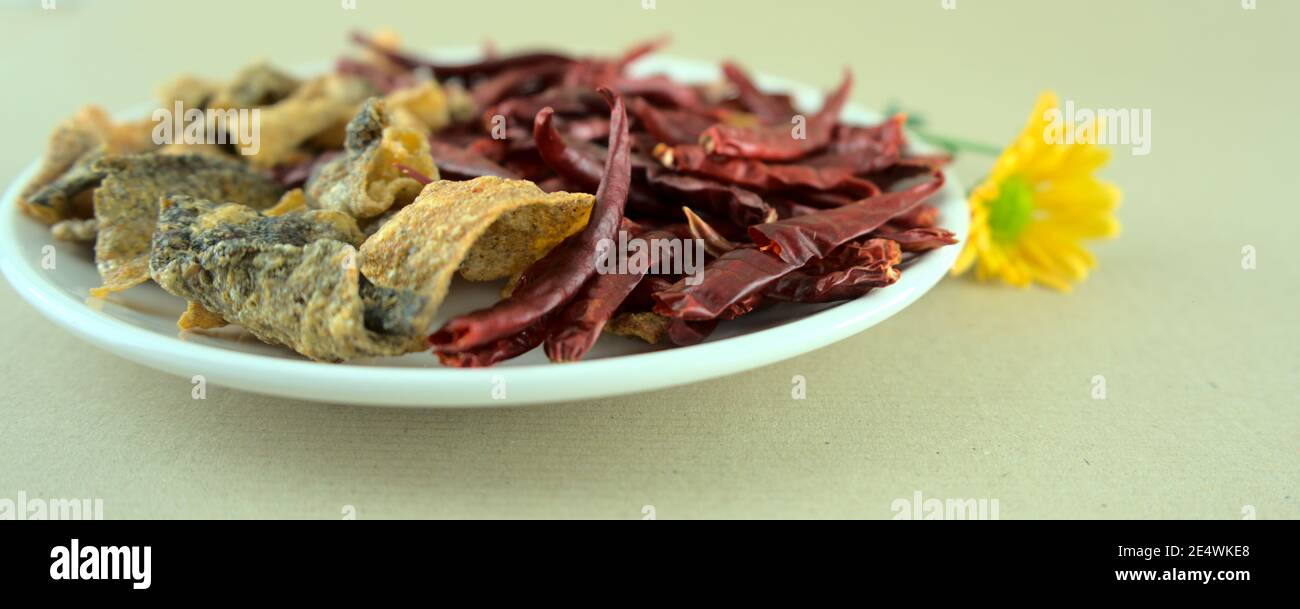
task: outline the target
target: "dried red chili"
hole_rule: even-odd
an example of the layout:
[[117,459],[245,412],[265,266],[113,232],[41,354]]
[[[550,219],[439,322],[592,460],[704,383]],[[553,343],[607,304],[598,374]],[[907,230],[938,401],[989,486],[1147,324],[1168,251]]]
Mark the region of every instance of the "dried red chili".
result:
[[950,231],[940,228],[914,228],[898,231],[891,230],[890,226],[886,226],[872,235],[895,242],[901,247],[902,251],[910,253],[919,253],[929,251],[957,243],[956,235]]
[[705,206],[713,212],[732,221],[741,227],[777,220],[777,211],[755,193],[732,185],[686,175],[672,173],[655,168],[648,171],[646,179],[651,187],[665,194],[684,201]]
[[685,145],[697,143],[702,133],[715,123],[712,119],[692,111],[673,109],[660,109],[641,98],[635,98],[630,103],[630,108],[638,120],[640,126],[650,133],[658,142],[670,145]]
[[931,228],[936,226],[939,214],[939,210],[933,206],[925,204],[921,204],[908,211],[892,219],[889,224],[902,229],[919,228]]
[[339,74],[357,76],[366,80],[377,90],[385,94],[389,93],[395,90],[411,86],[415,81],[409,73],[396,73],[386,70],[375,64],[341,57],[336,63],[335,71]]
[[453,353],[434,351],[441,365],[460,368],[483,367],[490,367],[496,364],[522,355],[542,344],[547,335],[548,324],[544,318],[516,334],[497,339],[468,350]]
[[822,166],[796,163],[784,164],[772,164],[757,160],[715,157],[708,154],[700,146],[687,145],[683,146],[658,146],[653,153],[664,166],[682,172],[733,184],[745,188],[763,191],[806,189],[832,191],[861,184],[852,165],[830,165]]
[[903,191],[885,193],[855,204],[767,224],[751,226],[749,230],[750,237],[763,251],[772,253],[785,261],[801,265],[814,258],[824,257],[837,246],[876,229],[892,218],[909,210],[942,188],[945,176],[938,172],[933,179]]
[[851,73],[846,71],[843,83],[835,92],[828,96],[822,110],[805,120],[803,125],[764,125],[745,127],[727,124],[717,124],[706,130],[700,137],[701,146],[706,152],[723,156],[766,161],[789,161],[803,158],[827,146],[830,142],[849,94],[853,81]]
[[565,179],[582,188],[593,188],[600,182],[604,169],[602,159],[594,155],[586,154],[566,142],[554,125],[554,112],[550,107],[542,109],[537,115],[534,123],[533,138],[538,152],[549,167]]
[[790,117],[796,113],[788,96],[773,95],[762,92],[743,69],[731,62],[725,62],[722,67],[724,75],[736,88],[739,100],[744,107],[761,121],[768,124],[783,123],[788,123]]
[[668,261],[661,259],[662,248],[654,247],[655,240],[675,238],[673,234],[663,231],[652,231],[640,236],[650,245],[646,269],[628,269],[629,273],[619,274],[615,273],[597,274],[564,306],[562,311],[551,316],[550,329],[544,344],[546,354],[552,362],[572,362],[580,360],[594,345],[606,323],[645,277],[648,269],[660,268]]
[[518,177],[515,173],[493,161],[489,158],[470,149],[452,145],[436,140],[429,140],[430,151],[435,164],[438,168],[441,176],[445,179],[466,180],[484,176],[495,176],[513,179]]
[[683,212],[687,218],[689,231],[693,238],[703,242],[705,251],[711,256],[719,257],[739,246],[722,235],[712,226],[689,208],[683,208]]
[[703,342],[715,330],[718,323],[717,320],[693,321],[678,319],[673,319],[666,328],[666,334],[670,342],[679,347],[691,346]]
[[569,240],[551,265],[535,281],[530,281],[495,306],[450,320],[428,339],[439,352],[457,352],[464,351],[521,331],[569,300],[595,272],[596,251],[601,241],[613,239],[620,224],[631,183],[630,139],[628,132],[628,118],[622,98],[609,89],[600,89],[612,107],[611,122],[610,151],[588,224],[578,236]]
[[544,64],[530,65],[506,70],[476,85],[470,92],[471,98],[475,103],[475,107],[482,109],[492,106],[511,96],[544,90],[552,83],[562,77],[566,69],[564,64]]
[[734,305],[815,259],[824,258],[841,245],[877,229],[891,218],[909,209],[939,190],[943,183],[943,174],[936,174],[935,179],[904,191],[886,193],[852,205],[749,227],[749,236],[759,247],[732,250],[705,266],[703,281],[693,286],[681,280],[671,288],[656,294],[656,312],[670,317],[693,320],[716,319]]
[[376,43],[363,33],[357,32],[352,35],[353,41],[388,59],[395,64],[410,70],[425,68],[431,70],[434,76],[439,79],[458,78],[467,80],[476,77],[491,76],[507,69],[542,64],[571,64],[574,60],[567,55],[545,51],[526,52],[461,64],[442,64],[403,51],[392,49]]
[[823,303],[857,298],[874,289],[890,285],[897,281],[901,274],[894,266],[899,263],[901,256],[899,245],[893,241],[884,239],[872,239],[846,250],[843,254],[790,273],[779,278],[766,288],[763,295],[778,300],[808,303]]

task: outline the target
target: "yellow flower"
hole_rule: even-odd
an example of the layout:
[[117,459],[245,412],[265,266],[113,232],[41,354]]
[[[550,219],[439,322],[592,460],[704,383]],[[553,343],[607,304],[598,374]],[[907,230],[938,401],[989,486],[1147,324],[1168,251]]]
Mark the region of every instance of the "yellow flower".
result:
[[1080,243],[1084,239],[1110,238],[1119,234],[1119,224],[1112,214],[1121,199],[1119,188],[1092,175],[1108,161],[1109,152],[1091,143],[1064,143],[1065,138],[1051,136],[1052,116],[1058,119],[1054,133],[1061,136],[1058,101],[1054,93],[1041,94],[1022,134],[999,157],[987,178],[970,192],[971,228],[967,242],[951,272],[957,276],[974,267],[978,280],[996,278],[1021,288],[1035,282],[1068,292],[1072,283],[1083,280],[1096,261]]

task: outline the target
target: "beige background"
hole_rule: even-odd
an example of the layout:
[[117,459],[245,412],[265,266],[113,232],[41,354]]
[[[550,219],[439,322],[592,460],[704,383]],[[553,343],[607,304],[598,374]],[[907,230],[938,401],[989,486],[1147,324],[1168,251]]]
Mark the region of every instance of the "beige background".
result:
[[[1238,518],[1247,504],[1262,518],[1300,518],[1300,371],[1297,251],[1297,42],[1300,2],[1264,0],[1251,12],[1237,0],[960,0],[948,11],[937,0],[775,1],[658,0],[656,10],[642,10],[640,0],[513,2],[359,0],[346,12],[338,0],[185,2],[59,1],[54,12],[13,0],[0,4],[0,80],[5,88],[0,174],[6,182],[37,154],[50,127],[85,102],[121,109],[139,104],[163,77],[187,70],[223,77],[257,55],[290,65],[322,60],[342,51],[347,30],[392,24],[412,44],[426,47],[494,40],[504,49],[543,43],[606,53],[668,31],[675,37],[672,53],[708,59],[737,57],[753,68],[830,87],[845,63],[859,76],[854,99],[878,107],[896,98],[951,134],[1003,143],[1018,130],[1039,89],[1051,88],[1082,106],[1152,109],[1152,152],[1140,158],[1121,148],[1105,174],[1126,189],[1121,239],[1097,247],[1101,269],[1071,296],[946,281],[916,305],[862,335],[809,355],[722,380],[616,400],[482,411],[404,411],[287,401],[211,387],[206,401],[191,401],[189,382],[134,365],[87,346],[43,319],[4,284],[0,296],[0,496],[102,497],[107,517],[339,517],[343,504],[355,505],[361,517],[641,517],[642,505],[653,504],[659,518],[742,517],[890,517],[894,497],[997,498],[1002,518]],[[791,376],[808,377],[808,400],[790,399]],[[968,185],[987,166],[976,158],[957,168]],[[1242,246],[1257,248],[1258,269],[1241,270]],[[1108,400],[1091,400],[1092,377],[1107,378]]]

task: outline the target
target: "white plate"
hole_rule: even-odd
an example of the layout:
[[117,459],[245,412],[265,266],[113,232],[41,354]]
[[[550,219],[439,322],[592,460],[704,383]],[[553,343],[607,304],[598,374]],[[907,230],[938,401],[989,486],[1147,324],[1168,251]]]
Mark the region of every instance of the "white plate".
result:
[[[960,245],[928,253],[908,266],[897,284],[850,302],[828,305],[783,304],[721,325],[706,343],[686,348],[658,349],[637,340],[605,336],[584,362],[550,365],[540,350],[490,369],[443,369],[428,352],[345,364],[315,364],[282,347],[266,345],[235,327],[211,333],[178,333],[175,323],[185,304],[151,283],[101,300],[89,297],[88,290],[100,284],[89,247],[52,241],[47,228],[16,210],[17,192],[37,168],[34,163],[6,190],[0,208],[0,271],[23,297],[46,316],[79,337],[127,359],[186,378],[202,375],[207,383],[285,397],[338,403],[435,407],[511,405],[584,399],[654,390],[732,374],[800,355],[859,333],[913,303],[940,280],[953,263]],[[720,73],[713,64],[656,56],[637,63],[635,72],[664,73],[686,82],[716,80]],[[967,204],[961,186],[950,175],[945,189],[928,202],[941,209],[941,225],[964,239],[968,228]],[[455,283],[437,321],[493,303],[498,285]],[[763,87],[792,92],[802,107],[816,107],[822,96],[817,89],[774,78],[759,78]],[[846,121],[868,124],[879,122],[879,116],[852,105],[845,112]],[[55,248],[54,269],[45,270],[41,262],[47,245]],[[444,55],[463,59],[465,52],[455,51]]]

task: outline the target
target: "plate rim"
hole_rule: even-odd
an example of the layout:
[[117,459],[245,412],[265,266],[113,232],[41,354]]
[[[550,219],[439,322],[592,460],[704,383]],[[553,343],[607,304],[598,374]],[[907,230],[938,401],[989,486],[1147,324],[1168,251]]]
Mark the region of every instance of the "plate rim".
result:
[[[946,203],[940,226],[957,233],[960,244],[930,252],[913,262],[898,283],[865,296],[765,329],[690,346],[588,360],[567,364],[534,364],[476,369],[333,364],[276,357],[195,343],[163,335],[96,310],[74,299],[19,251],[19,221],[33,221],[17,208],[17,194],[38,169],[39,157],[10,182],[0,202],[0,272],[26,302],[56,324],[76,336],[125,359],[181,377],[194,370],[225,371],[206,375],[208,383],[277,397],[359,405],[427,407],[495,407],[594,399],[664,389],[716,378],[784,361],[851,337],[900,312],[938,284],[953,265],[968,235],[969,204],[958,180],[948,171],[940,195]],[[668,380],[656,380],[656,375],[631,375],[621,383],[610,383],[611,374],[678,367],[687,360],[714,364],[680,370]],[[759,80],[803,97],[816,89],[782,78],[762,75]],[[652,63],[715,67],[712,63],[658,54]],[[367,394],[336,389],[360,383],[393,386]],[[495,400],[491,388],[508,381],[516,397]],[[845,114],[868,117],[879,116],[852,102]],[[482,392],[475,395],[447,386],[477,384]],[[764,345],[777,338],[787,339],[779,351]],[[436,399],[440,391],[456,396],[452,402]],[[549,391],[546,386],[565,386],[568,391]],[[912,133],[908,142],[920,143]],[[269,375],[275,380],[256,382]]]

